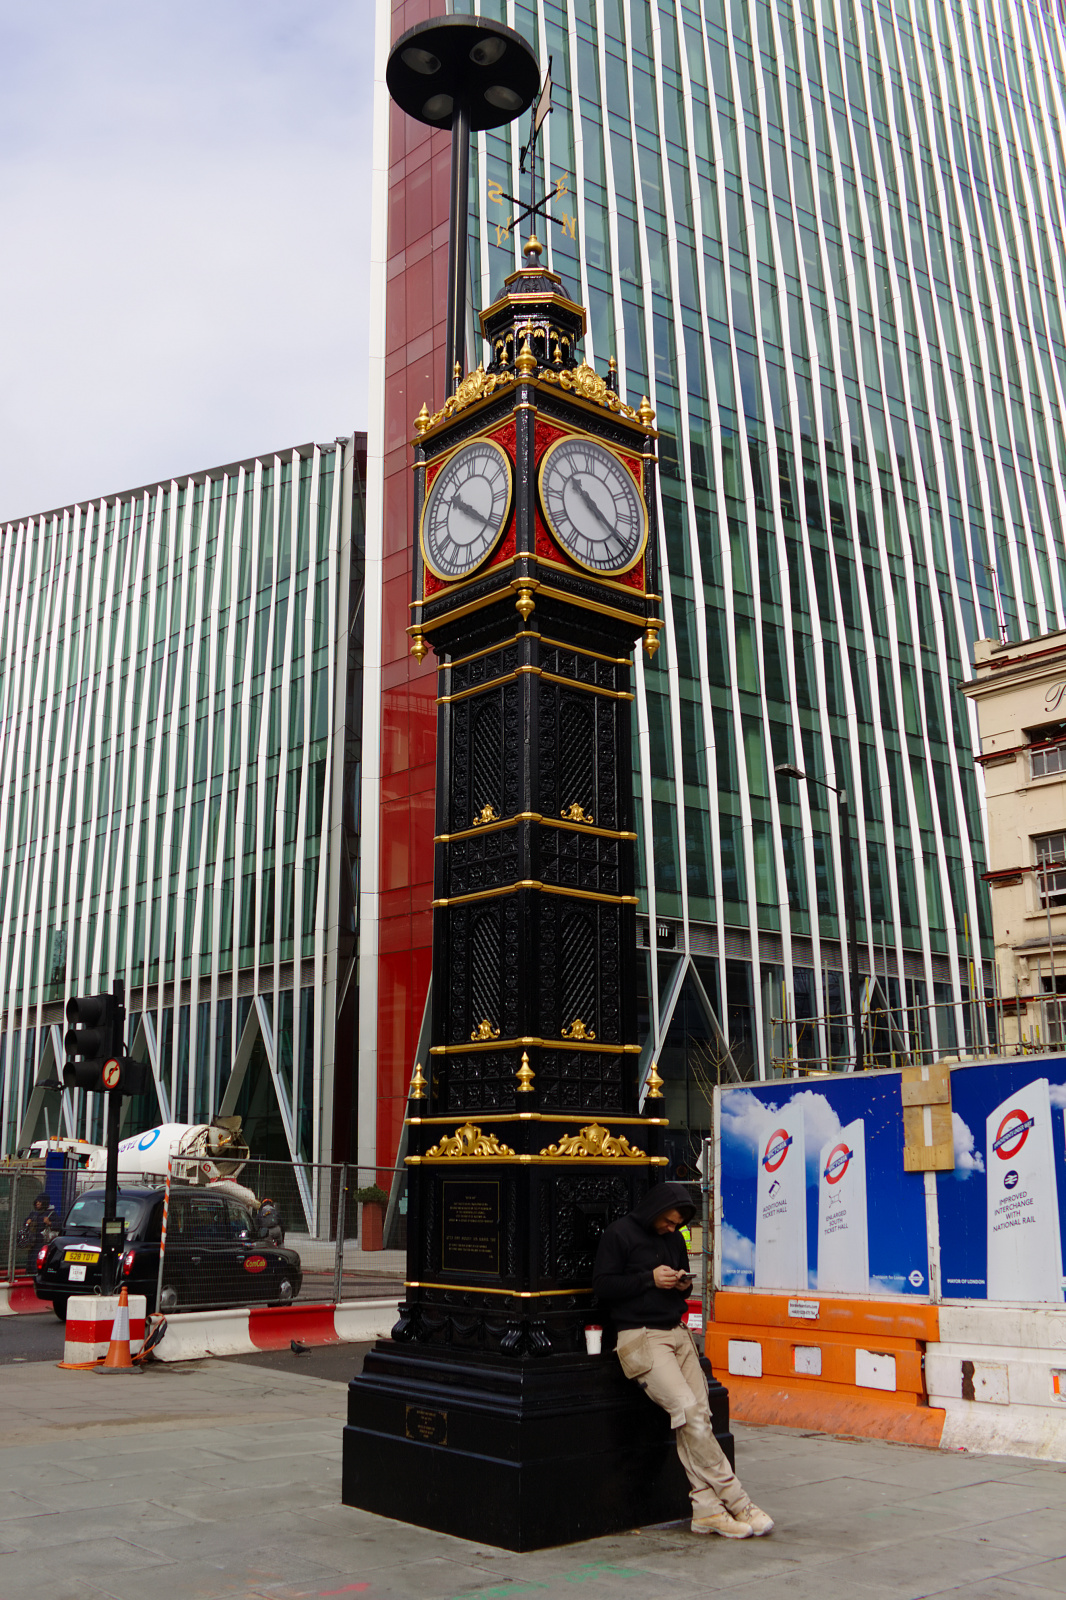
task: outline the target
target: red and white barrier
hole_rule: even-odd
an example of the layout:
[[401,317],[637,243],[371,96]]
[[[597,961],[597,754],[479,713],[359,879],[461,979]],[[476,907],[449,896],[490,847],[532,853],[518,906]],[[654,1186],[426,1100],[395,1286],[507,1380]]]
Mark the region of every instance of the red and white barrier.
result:
[[395,1298],[384,1300],[365,1300],[332,1304],[299,1304],[278,1308],[241,1308],[229,1310],[167,1314],[167,1332],[152,1353],[162,1362],[188,1361],[213,1356],[221,1357],[288,1348],[292,1338],[310,1346],[365,1341],[387,1337],[399,1314]]
[[[73,1296],[68,1300],[63,1365],[74,1367],[90,1365],[107,1356],[119,1302],[119,1296]],[[133,1295],[128,1297],[131,1354],[136,1355],[142,1347],[145,1337],[146,1296]]]
[[0,1316],[7,1315],[50,1312],[50,1302],[37,1299],[33,1278],[26,1277],[0,1284]]

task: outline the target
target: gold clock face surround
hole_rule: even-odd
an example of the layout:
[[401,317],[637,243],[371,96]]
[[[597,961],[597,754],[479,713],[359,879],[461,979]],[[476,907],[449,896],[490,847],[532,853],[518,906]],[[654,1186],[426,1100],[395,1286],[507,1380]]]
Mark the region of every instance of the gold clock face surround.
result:
[[628,467],[609,446],[584,434],[568,434],[550,444],[541,458],[538,475],[541,508],[550,531],[566,554],[586,570],[602,576],[616,576],[630,571],[644,555],[650,528],[645,498]]
[[437,578],[448,584],[469,576],[491,555],[504,531],[510,515],[513,496],[513,470],[510,458],[502,446],[492,439],[482,438],[463,443],[445,459],[426,494],[420,521],[420,543],[425,567]]

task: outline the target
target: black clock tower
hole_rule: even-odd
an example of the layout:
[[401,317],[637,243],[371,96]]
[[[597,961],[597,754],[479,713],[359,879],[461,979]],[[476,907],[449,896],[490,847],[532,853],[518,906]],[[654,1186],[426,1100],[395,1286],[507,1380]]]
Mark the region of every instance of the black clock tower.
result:
[[588,1356],[584,1328],[600,1321],[591,1290],[593,1256],[603,1228],[633,1206],[661,1173],[662,1100],[655,1073],[641,1112],[637,1068],[635,844],[631,747],[632,649],[640,638],[651,656],[658,645],[653,413],[646,399],[636,411],[576,353],[586,320],[532,238],[500,298],[480,317],[491,360],[460,381],[440,412],[416,418],[412,652],[438,656],[438,738],[434,896],[432,1050],[413,1080],[408,1119],[409,1206],[406,1295],[391,1340],[378,1343],[351,1387],[342,1484],[344,1503],[513,1549],[529,1549],[685,1515],[688,1497],[665,1417],[623,1376],[613,1355]]

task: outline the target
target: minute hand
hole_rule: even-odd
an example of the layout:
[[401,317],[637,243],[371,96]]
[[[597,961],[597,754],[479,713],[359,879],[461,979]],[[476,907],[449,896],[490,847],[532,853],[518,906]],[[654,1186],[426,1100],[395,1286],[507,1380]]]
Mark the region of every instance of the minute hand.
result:
[[617,530],[607,518],[595,500],[584,488],[580,480],[575,476],[574,485],[577,495],[600,523],[609,535],[618,538]]

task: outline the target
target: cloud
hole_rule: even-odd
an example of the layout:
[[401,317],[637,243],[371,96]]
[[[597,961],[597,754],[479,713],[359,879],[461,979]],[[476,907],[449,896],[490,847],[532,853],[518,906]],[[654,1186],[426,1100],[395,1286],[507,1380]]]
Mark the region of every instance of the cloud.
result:
[[740,1233],[727,1222],[723,1222],[721,1232],[722,1274],[740,1274],[752,1277],[754,1269],[754,1242]]
[[1051,1107],[1058,1109],[1066,1109],[1066,1084],[1052,1083],[1049,1082],[1049,1092]]
[[799,1106],[804,1116],[805,1155],[808,1186],[816,1184],[820,1150],[830,1141],[838,1138],[842,1130],[841,1120],[825,1095],[811,1090],[798,1091],[786,1100],[777,1100],[769,1106],[749,1090],[732,1090],[722,1096],[721,1127],[723,1146],[728,1141],[735,1142],[757,1156],[764,1140],[772,1129],[778,1111]]
[[299,8],[287,0],[192,0],[178,9],[116,0],[86,7],[80,0],[56,0],[47,7],[0,8],[0,209],[10,247],[4,261],[5,379],[0,398],[0,521],[296,444],[328,440],[366,425],[370,287],[370,215],[374,25],[371,6],[330,0]]
[[972,1173],[985,1171],[983,1156],[976,1146],[975,1136],[961,1116],[956,1112],[952,1112],[952,1119],[955,1166],[955,1176],[958,1181],[966,1181]]

